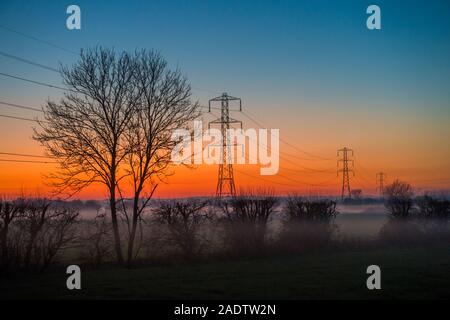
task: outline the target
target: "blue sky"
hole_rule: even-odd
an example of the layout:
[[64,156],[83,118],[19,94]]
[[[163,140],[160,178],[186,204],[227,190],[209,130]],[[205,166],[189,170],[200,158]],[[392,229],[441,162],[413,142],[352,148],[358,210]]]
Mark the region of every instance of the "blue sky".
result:
[[[244,95],[262,101],[294,100],[300,95],[304,102],[327,103],[331,100],[348,104],[347,97],[351,94],[353,103],[370,102],[384,104],[388,101],[395,101],[419,109],[423,101],[432,102],[436,110],[445,109],[449,99],[448,89],[450,61],[450,4],[445,1],[377,1],[382,11],[382,31],[370,31],[365,28],[366,15],[365,10],[372,1],[229,1],[170,1],[1,1],[0,18],[3,25],[34,35],[75,51],[82,47],[99,45],[113,46],[118,49],[153,48],[161,51],[173,65],[178,65],[191,79],[193,86],[219,92],[226,90],[236,95]],[[7,52],[24,55],[51,65],[72,61],[74,56],[1,30],[2,47]],[[78,4],[82,11],[82,31],[70,31],[65,28],[66,8],[70,4]],[[206,91],[197,94],[207,97]]]
[[[159,50],[173,66],[177,66],[187,75],[193,86],[195,98],[203,104],[223,91],[243,99],[244,108],[273,128],[281,128],[281,136],[311,151],[333,156],[337,148],[344,145],[352,146],[369,162],[375,154],[398,151],[386,159],[385,166],[400,166],[408,156],[411,160],[410,166],[419,169],[433,161],[436,168],[450,164],[450,149],[448,145],[450,110],[450,1],[370,1],[360,0],[324,1],[283,0],[278,1],[230,0],[189,1],[185,0],[119,1],[0,1],[0,24],[73,50],[100,45],[126,51],[142,48]],[[74,62],[76,55],[20,36],[0,28],[0,50],[50,66]],[[0,98],[12,102],[37,106],[44,104],[46,99],[56,99],[62,92],[0,77]],[[61,80],[57,74],[0,56],[0,71],[59,85]],[[381,8],[382,31],[371,31],[366,28],[366,7],[375,3]],[[82,30],[66,30],[66,7],[71,4],[80,5],[82,17]],[[26,124],[1,121],[4,128],[25,130]],[[29,129],[16,134],[24,139],[31,135]],[[25,116],[28,112],[10,109],[10,113]]]

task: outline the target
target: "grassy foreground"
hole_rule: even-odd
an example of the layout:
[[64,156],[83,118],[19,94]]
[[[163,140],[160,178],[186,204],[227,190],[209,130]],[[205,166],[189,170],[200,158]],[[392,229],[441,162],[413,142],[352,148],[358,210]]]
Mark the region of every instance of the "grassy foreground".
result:
[[[65,269],[56,269],[42,275],[16,279],[0,280],[0,299],[115,299],[119,298],[128,299],[393,299],[437,299],[450,298],[450,249],[444,246],[437,248],[395,248],[380,250],[324,253],[320,253],[286,257],[273,257],[227,261],[205,262],[184,265],[143,267],[132,269],[124,269],[116,267],[108,267],[98,270],[82,269],[82,290],[68,291],[65,285],[66,278]],[[380,265],[382,272],[382,290],[370,291],[366,289],[366,267],[372,264]]]

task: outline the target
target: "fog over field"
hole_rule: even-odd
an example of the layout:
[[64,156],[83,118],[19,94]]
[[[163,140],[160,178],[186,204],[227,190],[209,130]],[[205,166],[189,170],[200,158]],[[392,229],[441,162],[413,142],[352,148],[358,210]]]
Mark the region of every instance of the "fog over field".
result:
[[339,234],[343,236],[354,237],[368,237],[373,238],[377,236],[382,226],[386,223],[388,218],[386,208],[381,204],[373,204],[369,205],[338,205],[337,209],[340,213],[336,218],[335,222],[338,227]]
[[[375,238],[378,234],[383,225],[387,222],[388,218],[386,209],[384,205],[380,203],[381,204],[368,204],[354,205],[338,204],[337,209],[339,213],[335,220],[336,229],[335,232],[335,236],[339,237],[360,238]],[[100,209],[83,207],[80,211],[80,217],[83,219],[94,219],[98,213],[108,215],[109,213],[107,202],[97,201],[100,207]],[[272,220],[269,224],[269,232],[277,234],[276,233],[280,226],[283,218],[282,205],[278,205]],[[146,210],[147,216],[151,214],[151,207]]]

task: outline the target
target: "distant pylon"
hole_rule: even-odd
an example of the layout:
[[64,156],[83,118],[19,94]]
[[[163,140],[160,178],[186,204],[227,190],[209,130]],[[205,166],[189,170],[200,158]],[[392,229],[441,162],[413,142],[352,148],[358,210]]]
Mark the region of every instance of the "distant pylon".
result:
[[231,158],[232,154],[231,149],[233,146],[227,131],[232,123],[238,123],[242,126],[242,122],[229,117],[229,101],[239,101],[239,111],[242,111],[242,103],[240,98],[230,96],[226,93],[224,93],[220,96],[209,100],[209,113],[213,104],[220,101],[221,105],[221,117],[209,123],[209,127],[213,124],[220,124],[222,136],[222,153],[221,162],[219,166],[218,179],[216,190],[216,197],[229,196],[236,196],[236,190],[233,171],[232,160]]
[[380,172],[376,174],[377,184],[377,189],[379,192],[380,198],[383,198],[384,194],[384,187],[385,177],[386,177],[385,173],[381,172]]
[[[343,198],[346,192],[349,198],[351,197],[351,193],[350,182],[349,172],[352,172],[354,177],[354,170],[349,168],[349,161],[351,164],[351,166],[353,169],[354,165],[354,161],[348,157],[350,152],[352,158],[354,154],[353,150],[346,147],[343,148],[337,151],[337,156],[339,157],[342,153],[342,158],[338,160],[337,165],[338,169],[337,172],[337,176],[339,176],[339,173],[342,172],[342,178],[343,176],[342,184],[341,199],[345,199]],[[341,161],[342,163],[342,169],[340,166]]]

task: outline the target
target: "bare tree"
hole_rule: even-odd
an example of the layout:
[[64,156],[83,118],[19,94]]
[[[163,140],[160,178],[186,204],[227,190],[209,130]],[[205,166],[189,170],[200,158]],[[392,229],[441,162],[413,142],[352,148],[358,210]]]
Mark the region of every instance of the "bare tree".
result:
[[384,192],[385,198],[385,205],[388,210],[393,218],[398,218],[405,219],[410,217],[411,211],[413,207],[413,197],[414,193],[411,185],[402,181],[396,180],[392,184],[385,186]]
[[41,232],[45,224],[49,218],[50,201],[46,199],[37,199],[33,200],[28,200],[26,204],[26,209],[24,213],[23,218],[19,222],[22,227],[23,232],[25,232],[27,236],[26,243],[24,251],[24,266],[25,270],[29,270],[31,262],[32,254],[33,249],[37,241],[37,237]]
[[225,232],[226,240],[234,251],[242,253],[245,252],[260,251],[265,248],[265,241],[268,222],[275,210],[278,200],[275,196],[273,190],[253,190],[241,191],[240,194],[230,200],[223,200],[220,205],[225,215],[224,220]]
[[201,236],[199,234],[199,230],[203,223],[211,218],[209,212],[205,212],[204,209],[207,203],[194,200],[188,200],[190,201],[180,202],[181,201],[162,203],[154,212],[159,222],[164,225],[167,225],[170,239],[175,245],[181,249],[185,258],[189,260],[199,254],[203,248]]
[[[28,261],[27,259],[26,271],[42,272],[51,264],[52,264],[60,251],[68,248],[75,243],[76,235],[74,226],[78,217],[79,213],[73,209],[65,208],[54,208],[47,211],[45,215],[38,211],[39,217],[43,222],[37,234],[35,235],[34,242],[27,244],[31,249],[31,254]],[[34,216],[28,217],[31,218],[29,222],[35,220]]]
[[293,195],[295,196],[289,196],[285,206],[285,210],[288,216],[288,222],[295,222],[299,221],[302,222],[323,223],[327,224],[333,221],[338,213],[336,210],[336,202],[331,200],[311,200],[305,199],[299,196]]
[[429,195],[425,195],[416,201],[419,208],[419,217],[426,219],[437,219],[443,221],[441,222],[446,222],[450,217],[450,201],[445,199],[441,199]]
[[[32,199],[19,198],[13,201],[8,202],[0,201],[0,212],[2,212],[2,266],[5,271],[11,270],[29,272],[42,272],[54,261],[58,253],[72,242],[75,238],[75,230],[74,225],[79,214],[74,210],[61,207],[55,207],[50,200],[40,198]],[[5,225],[5,221],[10,221],[6,224]]]
[[125,169],[131,178],[133,189],[132,200],[133,198],[132,213],[127,212],[125,204],[122,206],[128,227],[129,236],[127,262],[129,266],[135,254],[135,241],[138,224],[141,220],[141,214],[148,204],[157,187],[159,181],[173,173],[169,169],[172,151],[177,142],[172,140],[171,136],[175,129],[189,128],[189,123],[199,116],[198,105],[191,102],[191,89],[185,77],[177,70],[173,71],[169,69],[167,63],[159,53],[144,50],[137,53],[135,62],[138,67],[135,73],[134,82],[141,94],[138,112],[134,113],[126,132],[126,140],[130,150],[126,157],[127,165]]
[[9,268],[11,261],[9,243],[9,234],[11,225],[15,222],[16,218],[17,219],[23,215],[25,206],[23,201],[19,200],[14,201],[10,201],[4,200],[0,198],[0,270],[3,272],[7,272]]
[[283,224],[283,228],[278,241],[281,250],[285,250],[297,252],[323,247],[331,243],[332,235],[336,228],[334,221],[339,212],[336,209],[336,202],[331,200],[323,199],[312,200],[301,197],[297,195],[293,195],[288,197],[284,206],[284,211],[286,214],[286,218]]
[[[128,248],[127,261],[130,265],[135,253],[135,239],[140,217],[156,189],[158,181],[169,173],[170,155],[176,144],[171,138],[172,130],[188,127],[188,122],[198,117],[198,105],[190,102],[191,90],[186,78],[177,70],[172,71],[168,68],[167,63],[160,55],[154,52],[141,51],[131,55],[126,53],[116,55],[114,51],[98,48],[81,53],[81,60],[70,68],[62,68],[63,80],[70,90],[59,103],[49,102],[45,109],[45,121],[40,122],[34,136],[59,163],[61,171],[52,176],[53,184],[61,191],[77,192],[93,183],[103,183],[108,189],[115,246],[117,258],[120,263],[124,263],[118,217],[118,200],[122,202],[120,210],[128,226]],[[133,205],[130,213],[124,204],[125,184],[131,179],[133,188],[132,193]]]
[[69,68],[61,67],[61,73],[65,84],[69,89],[59,103],[49,101],[44,110],[45,121],[39,121],[39,128],[34,130],[34,138],[44,146],[49,154],[58,161],[60,168],[59,172],[50,176],[53,185],[60,192],[67,192],[71,195],[92,184],[97,182],[105,185],[108,190],[116,253],[119,262],[123,262],[123,259],[116,207],[117,197],[116,193],[118,184],[123,177],[119,167],[129,150],[127,145],[123,143],[124,133],[131,120],[136,109],[136,105],[141,95],[133,81],[137,67],[132,56],[125,52],[118,55],[113,51],[101,48],[97,48],[93,50],[82,51],[79,61]]

